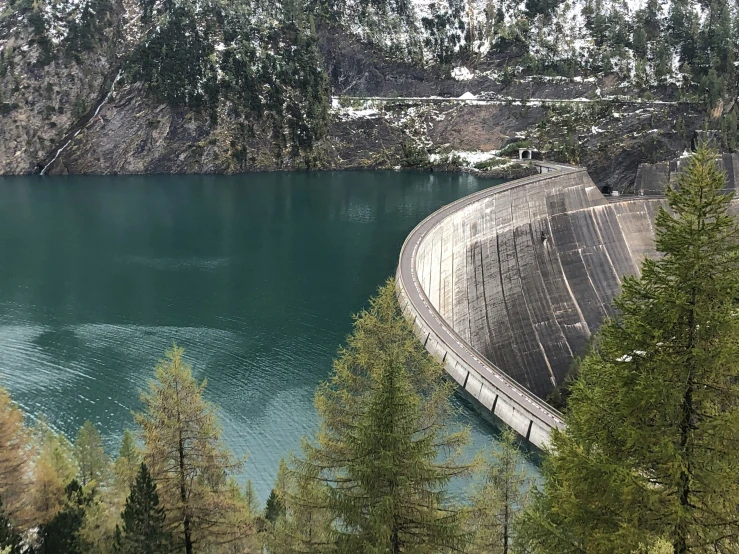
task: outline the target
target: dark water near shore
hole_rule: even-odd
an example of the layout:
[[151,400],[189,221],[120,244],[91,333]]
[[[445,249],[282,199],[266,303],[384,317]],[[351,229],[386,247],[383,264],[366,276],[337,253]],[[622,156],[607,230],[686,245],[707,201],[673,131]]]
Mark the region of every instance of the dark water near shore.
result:
[[[377,172],[314,174],[289,173],[236,176],[54,177],[0,178],[0,382],[33,419],[44,413],[54,427],[72,437],[86,418],[98,424],[112,453],[124,429],[133,425],[130,411],[138,409],[138,390],[145,386],[157,361],[174,340],[184,348],[196,378],[208,378],[207,398],[220,406],[225,439],[237,455],[249,454],[245,470],[263,501],[270,490],[280,457],[299,448],[300,438],[318,426],[312,399],[316,385],[329,374],[333,356],[351,327],[351,316],[395,269],[400,246],[409,231],[428,214],[444,204],[495,183],[465,175]],[[495,432],[467,407],[459,420],[472,426],[474,449],[490,442]]]

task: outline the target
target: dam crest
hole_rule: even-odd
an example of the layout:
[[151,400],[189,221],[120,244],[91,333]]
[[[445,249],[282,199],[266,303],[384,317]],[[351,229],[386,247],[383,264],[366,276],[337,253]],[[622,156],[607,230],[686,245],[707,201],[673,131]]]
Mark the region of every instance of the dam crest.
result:
[[589,339],[612,312],[611,301],[618,294],[624,276],[638,274],[642,258],[655,255],[654,220],[664,197],[605,197],[583,169],[535,161],[538,174],[483,190],[441,208],[420,223],[410,234],[402,247],[396,277],[399,304],[426,348],[480,409],[496,416],[537,447],[547,446],[552,429],[564,427],[561,414],[543,400],[565,377],[573,357],[583,352]]

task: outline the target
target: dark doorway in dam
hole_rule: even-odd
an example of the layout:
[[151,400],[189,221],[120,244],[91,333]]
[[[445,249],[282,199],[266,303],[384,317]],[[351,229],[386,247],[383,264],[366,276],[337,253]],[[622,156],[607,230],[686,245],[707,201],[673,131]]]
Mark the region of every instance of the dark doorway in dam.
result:
[[602,194],[607,195],[611,195],[612,191],[612,189],[611,187],[606,185],[606,186],[601,187],[601,190]]

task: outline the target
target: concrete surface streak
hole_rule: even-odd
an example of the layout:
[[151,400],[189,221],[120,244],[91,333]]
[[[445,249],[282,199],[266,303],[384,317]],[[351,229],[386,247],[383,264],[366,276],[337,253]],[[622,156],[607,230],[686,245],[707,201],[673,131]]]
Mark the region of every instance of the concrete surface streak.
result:
[[481,191],[442,208],[423,221],[409,236],[402,249],[396,278],[400,303],[428,350],[443,362],[448,373],[483,407],[496,415],[537,446],[545,446],[552,428],[563,426],[560,414],[541,400],[564,378],[573,356],[582,352],[589,338],[611,311],[611,301],[620,289],[623,276],[638,273],[642,257],[654,255],[653,222],[662,198],[636,198],[607,201],[583,169],[537,163],[542,173]]

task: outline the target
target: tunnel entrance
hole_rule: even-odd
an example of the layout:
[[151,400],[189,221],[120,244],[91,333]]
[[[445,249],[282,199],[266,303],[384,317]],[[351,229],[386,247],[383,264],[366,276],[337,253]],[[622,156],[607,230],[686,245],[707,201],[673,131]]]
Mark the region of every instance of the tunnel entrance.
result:
[[519,149],[519,159],[522,160],[531,160],[532,158],[532,150],[530,149]]

